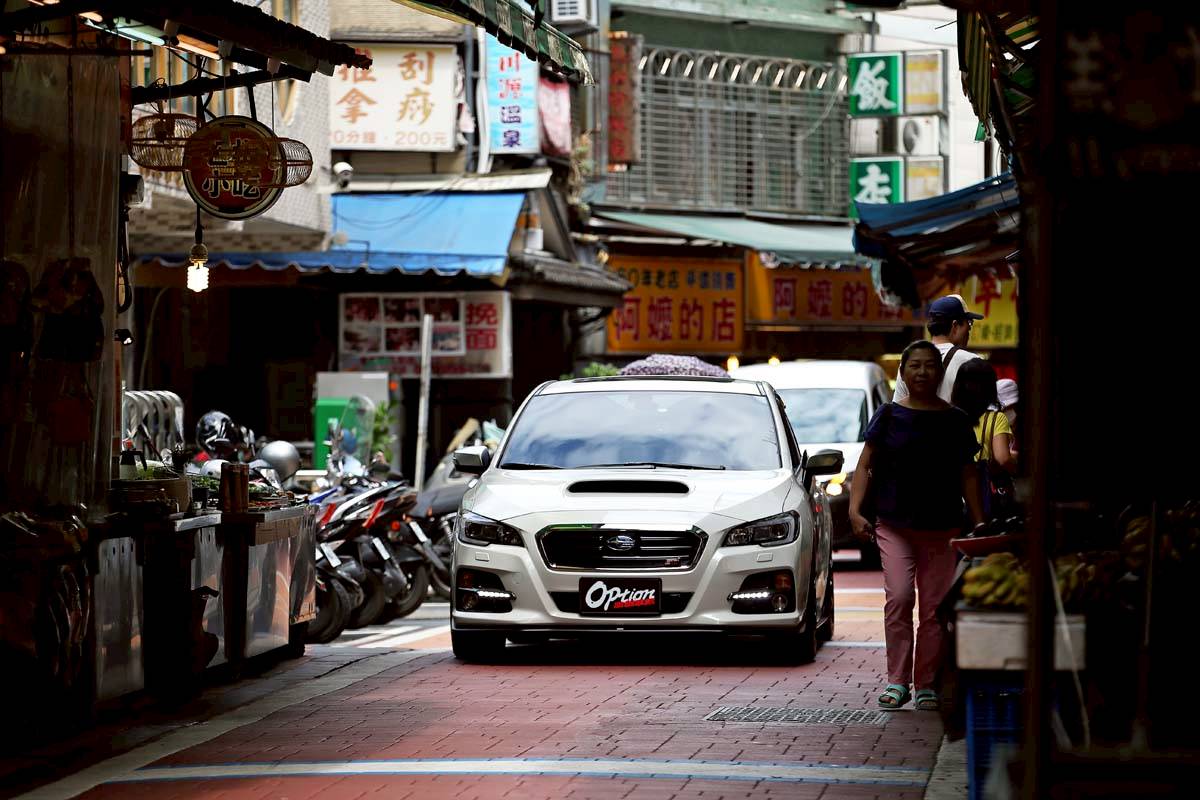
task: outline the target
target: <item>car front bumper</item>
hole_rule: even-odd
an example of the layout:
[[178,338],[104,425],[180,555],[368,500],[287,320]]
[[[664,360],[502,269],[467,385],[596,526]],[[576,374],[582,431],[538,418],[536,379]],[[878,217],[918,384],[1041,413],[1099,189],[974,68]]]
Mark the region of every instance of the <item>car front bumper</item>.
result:
[[[457,629],[483,629],[537,632],[596,632],[617,630],[692,631],[762,631],[794,629],[800,622],[808,594],[809,569],[801,569],[807,549],[801,540],[777,547],[720,547],[710,538],[695,567],[687,571],[653,571],[549,570],[539,553],[525,548],[499,545],[477,546],[459,541],[455,543],[455,586],[461,569],[492,573],[512,595],[512,610],[504,613],[482,613],[459,610],[457,600],[452,605],[452,625]],[[656,616],[619,615],[587,616],[578,613],[580,579],[658,578],[662,580],[662,602],[671,597],[680,610],[664,607],[664,613]],[[729,595],[739,590],[749,575],[790,570],[797,598],[792,612],[734,613]]]

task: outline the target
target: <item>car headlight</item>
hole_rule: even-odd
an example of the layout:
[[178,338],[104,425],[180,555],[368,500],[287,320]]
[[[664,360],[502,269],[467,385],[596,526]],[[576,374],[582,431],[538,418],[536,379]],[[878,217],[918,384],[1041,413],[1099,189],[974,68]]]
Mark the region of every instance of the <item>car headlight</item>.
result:
[[519,532],[513,528],[497,521],[469,512],[464,512],[459,516],[457,535],[460,542],[480,546],[487,546],[491,544],[499,544],[520,547],[525,545]]
[[742,546],[754,544],[765,547],[784,545],[795,540],[799,529],[799,519],[793,511],[745,524],[732,529],[725,536],[722,546]]

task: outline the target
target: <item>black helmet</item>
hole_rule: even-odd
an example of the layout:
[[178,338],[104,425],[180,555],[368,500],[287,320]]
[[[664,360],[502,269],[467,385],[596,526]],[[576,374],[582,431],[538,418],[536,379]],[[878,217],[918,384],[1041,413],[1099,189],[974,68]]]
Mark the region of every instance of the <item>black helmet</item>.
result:
[[197,445],[212,457],[228,459],[234,455],[239,436],[231,418],[225,413],[213,410],[203,415],[196,424],[196,439]]

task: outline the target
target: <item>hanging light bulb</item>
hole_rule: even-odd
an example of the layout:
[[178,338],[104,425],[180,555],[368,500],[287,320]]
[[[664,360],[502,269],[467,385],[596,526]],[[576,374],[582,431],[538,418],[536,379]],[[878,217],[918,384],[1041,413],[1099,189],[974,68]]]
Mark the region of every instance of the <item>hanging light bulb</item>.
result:
[[776,367],[780,365],[781,361],[778,356],[772,355],[768,360],[768,364],[772,367]]
[[732,372],[740,367],[740,359],[735,354],[728,357],[726,364],[726,368],[728,372]]
[[205,291],[208,287],[209,281],[209,274],[207,265],[208,257],[207,247],[202,242],[197,242],[191,249],[189,256],[190,265],[187,271],[187,288],[197,293]]

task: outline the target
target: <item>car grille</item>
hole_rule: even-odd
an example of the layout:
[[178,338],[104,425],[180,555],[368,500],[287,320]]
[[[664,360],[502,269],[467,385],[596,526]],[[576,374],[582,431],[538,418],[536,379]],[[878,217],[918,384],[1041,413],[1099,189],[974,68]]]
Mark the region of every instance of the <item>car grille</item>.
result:
[[640,571],[685,571],[694,568],[708,536],[696,529],[685,531],[650,531],[597,528],[582,528],[548,529],[537,536],[540,551],[548,567],[557,570]]
[[[693,595],[691,592],[663,592],[662,597],[662,604],[661,609],[663,614],[675,614],[684,612]],[[579,592],[550,592],[551,596],[558,610],[567,613],[580,613]]]

